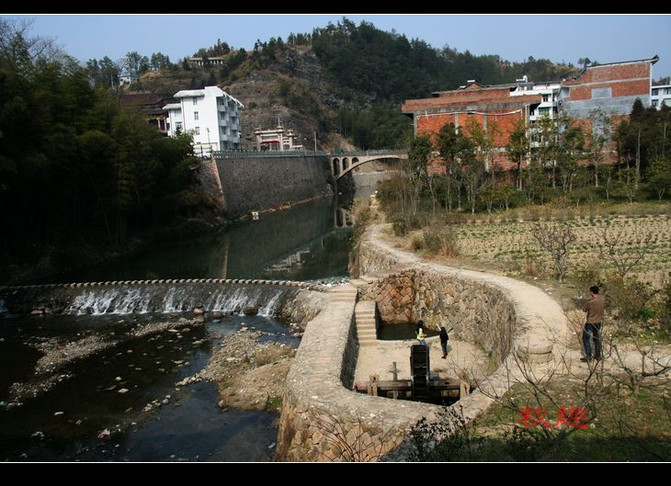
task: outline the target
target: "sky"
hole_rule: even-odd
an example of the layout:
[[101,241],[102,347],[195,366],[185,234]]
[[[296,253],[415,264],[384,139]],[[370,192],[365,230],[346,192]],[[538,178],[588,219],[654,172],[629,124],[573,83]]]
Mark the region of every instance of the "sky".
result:
[[659,61],[653,65],[652,80],[671,75],[671,14],[416,14],[205,14],[108,14],[104,15],[76,14],[43,14],[5,15],[1,17],[32,19],[29,34],[53,39],[66,53],[83,62],[107,56],[115,62],[133,51],[145,56],[160,52],[168,56],[173,63],[193,55],[200,49],[214,46],[218,39],[234,48],[252,49],[256,40],[267,41],[272,37],[286,39],[290,33],[310,33],[315,28],[325,27],[346,18],[357,24],[365,20],[381,30],[405,35],[409,39],[419,39],[438,49],[448,46],[462,53],[468,51],[474,55],[497,55],[506,61],[521,62],[530,57],[578,65],[579,58],[588,58],[601,64],[646,59],[659,55]]

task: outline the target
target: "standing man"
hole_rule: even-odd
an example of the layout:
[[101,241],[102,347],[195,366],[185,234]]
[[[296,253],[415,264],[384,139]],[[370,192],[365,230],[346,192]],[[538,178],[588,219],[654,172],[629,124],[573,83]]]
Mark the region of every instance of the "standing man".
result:
[[[599,294],[599,288],[597,285],[590,287],[591,299],[587,301],[583,309],[587,315],[582,337],[585,355],[580,361],[589,362],[593,359],[598,360],[602,359],[601,350],[601,327],[604,313],[605,303],[604,296]],[[592,339],[594,346],[594,354],[592,354]]]
[[447,356],[448,352],[447,348],[449,337],[448,333],[445,327],[441,325],[440,334],[440,339],[442,351],[442,357],[444,360]]

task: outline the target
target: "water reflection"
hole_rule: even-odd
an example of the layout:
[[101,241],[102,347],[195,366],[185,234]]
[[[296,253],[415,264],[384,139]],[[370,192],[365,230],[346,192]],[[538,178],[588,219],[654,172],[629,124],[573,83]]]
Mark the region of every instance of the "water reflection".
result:
[[170,243],[145,253],[110,264],[84,270],[57,277],[55,282],[122,280],[169,278],[248,278],[294,280],[313,280],[347,275],[347,265],[351,233],[351,217],[344,214],[345,206],[336,200],[323,199],[301,204],[289,209],[260,214],[258,220],[240,221],[225,229],[194,239]]

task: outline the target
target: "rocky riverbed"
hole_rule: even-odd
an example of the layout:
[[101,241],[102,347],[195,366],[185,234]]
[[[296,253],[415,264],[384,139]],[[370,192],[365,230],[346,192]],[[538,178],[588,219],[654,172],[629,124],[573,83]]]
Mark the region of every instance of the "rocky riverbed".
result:
[[214,351],[206,367],[200,372],[176,384],[180,387],[201,380],[208,380],[216,384],[219,392],[218,404],[223,410],[230,407],[245,410],[257,410],[278,411],[281,404],[284,382],[297,348],[282,343],[270,342],[262,342],[263,333],[243,327],[238,332],[225,338]]

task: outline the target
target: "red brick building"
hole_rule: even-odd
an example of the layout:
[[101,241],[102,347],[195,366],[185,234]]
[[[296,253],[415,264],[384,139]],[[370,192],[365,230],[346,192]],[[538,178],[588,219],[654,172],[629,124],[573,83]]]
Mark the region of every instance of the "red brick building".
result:
[[628,61],[587,67],[581,74],[572,79],[563,80],[560,97],[561,108],[578,120],[589,122],[590,112],[595,109],[600,109],[607,113],[616,117],[628,116],[636,99],[640,99],[645,107],[649,107],[652,84],[652,65],[657,62],[658,56],[649,59],[636,61]]
[[[516,166],[507,156],[505,149],[516,122],[523,120],[529,130],[537,120],[545,116],[555,119],[561,111],[582,123],[586,122],[592,110],[599,108],[609,115],[624,116],[630,114],[635,99],[640,98],[645,106],[649,106],[652,76],[652,65],[658,60],[657,56],[649,59],[590,66],[574,78],[553,82],[536,83],[527,81],[526,76],[512,84],[488,86],[482,85],[473,80],[455,90],[434,93],[432,98],[408,100],[402,105],[402,112],[413,118],[415,136],[428,134],[435,138],[444,125],[451,123],[457,128],[468,133],[468,125],[475,122],[492,135],[494,148],[487,163],[499,170],[509,170]],[[436,158],[432,172],[441,172],[442,165]]]

